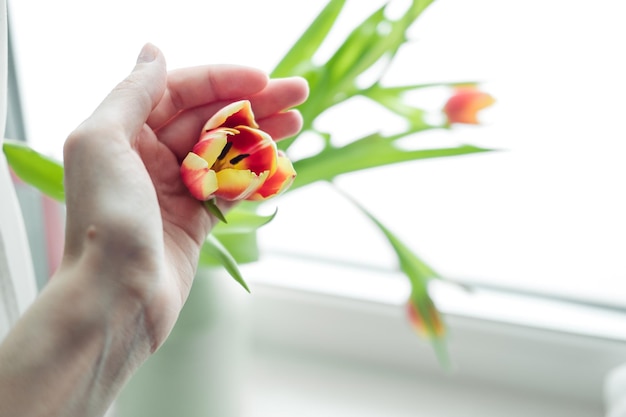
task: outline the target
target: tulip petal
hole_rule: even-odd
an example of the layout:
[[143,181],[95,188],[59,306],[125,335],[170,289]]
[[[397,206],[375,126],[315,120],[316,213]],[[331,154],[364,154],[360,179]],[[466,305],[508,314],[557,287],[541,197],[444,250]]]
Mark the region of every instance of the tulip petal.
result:
[[259,127],[254,118],[250,102],[247,100],[243,100],[234,102],[226,106],[213,115],[205,124],[202,131],[209,131],[219,127],[225,127],[234,128],[238,126],[248,126],[253,128],[257,128]]
[[201,201],[205,201],[212,197],[214,192],[218,189],[218,183],[216,173],[209,168],[208,162],[191,151],[184,160],[181,166],[181,179],[188,189],[192,196]]
[[209,166],[212,166],[217,160],[227,143],[227,136],[235,134],[231,129],[218,129],[203,133],[200,140],[193,148],[192,152],[194,153],[206,161]]
[[223,169],[216,172],[218,187],[215,195],[225,200],[232,201],[245,199],[250,195],[255,192],[261,187],[268,176],[269,172],[265,171],[258,174],[250,170],[230,169]]
[[278,151],[277,170],[271,175],[267,179],[259,189],[247,199],[250,200],[264,200],[280,194],[290,187],[297,175],[292,163],[282,151]]

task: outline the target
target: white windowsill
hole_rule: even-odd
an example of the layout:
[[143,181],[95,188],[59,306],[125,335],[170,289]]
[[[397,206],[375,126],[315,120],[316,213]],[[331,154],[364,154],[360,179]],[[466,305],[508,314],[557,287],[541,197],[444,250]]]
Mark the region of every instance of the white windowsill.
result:
[[[378,270],[336,265],[277,255],[267,255],[260,262],[244,267],[244,273],[252,288],[252,316],[253,348],[251,404],[255,407],[246,416],[257,417],[290,415],[309,416],[366,416],[373,415],[408,416],[419,412],[431,416],[486,415],[578,416],[603,415],[603,386],[606,373],[626,360],[625,334],[618,324],[626,321],[624,312],[490,290],[470,293],[445,285],[435,288],[434,297],[445,315],[449,328],[448,347],[453,366],[449,372],[440,367],[430,346],[415,335],[406,321],[403,306],[409,289],[401,275]],[[472,410],[469,414],[459,413],[461,409]]]

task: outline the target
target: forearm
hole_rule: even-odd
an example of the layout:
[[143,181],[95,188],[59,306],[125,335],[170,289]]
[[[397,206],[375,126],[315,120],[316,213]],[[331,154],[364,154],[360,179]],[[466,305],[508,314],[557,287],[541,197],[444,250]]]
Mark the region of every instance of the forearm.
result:
[[100,416],[104,414],[112,400],[132,373],[150,353],[153,347],[146,329],[144,308],[139,300],[119,294],[114,294],[99,283],[107,276],[93,276],[81,264],[60,270],[33,305],[14,327],[0,347],[0,417],[11,416]]

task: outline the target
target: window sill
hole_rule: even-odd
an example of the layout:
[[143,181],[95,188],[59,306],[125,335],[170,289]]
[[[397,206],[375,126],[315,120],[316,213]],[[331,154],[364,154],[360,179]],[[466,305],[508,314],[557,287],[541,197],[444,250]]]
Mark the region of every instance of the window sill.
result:
[[[434,296],[445,316],[449,329],[448,348],[452,363],[452,370],[441,369],[428,343],[415,335],[406,321],[403,307],[409,290],[402,276],[386,271],[331,264],[273,254],[250,266],[244,266],[244,273],[252,288],[253,378],[252,403],[262,406],[250,416],[281,416],[281,410],[302,410],[300,402],[307,402],[313,407],[327,404],[329,408],[310,415],[380,415],[386,409],[385,415],[414,415],[415,410],[426,410],[429,415],[456,415],[462,407],[494,415],[525,416],[533,406],[535,415],[566,416],[601,415],[603,408],[603,384],[607,372],[626,361],[625,334],[614,325],[626,321],[624,312],[490,290],[467,292],[443,285],[434,289]],[[379,410],[378,414],[348,411],[349,403],[357,409]],[[329,409],[346,411],[334,414]],[[265,415],[261,410],[273,410]]]

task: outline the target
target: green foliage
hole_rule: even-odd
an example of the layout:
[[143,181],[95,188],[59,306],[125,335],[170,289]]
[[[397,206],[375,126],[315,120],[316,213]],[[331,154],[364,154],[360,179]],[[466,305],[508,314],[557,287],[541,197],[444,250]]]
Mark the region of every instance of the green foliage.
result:
[[277,65],[271,75],[274,77],[285,77],[297,75],[303,75],[309,72],[313,57],[328,35],[345,4],[345,0],[331,0],[296,42],[290,50]]
[[62,164],[58,161],[41,154],[32,149],[25,143],[21,141],[5,139],[3,143],[3,151],[14,173],[23,181],[37,188],[44,194],[58,201],[64,201],[63,168]]
[[374,134],[339,148],[327,148],[315,156],[302,159],[293,163],[299,178],[289,190],[292,190],[319,180],[331,181],[341,174],[397,163],[419,159],[437,158],[455,156],[488,151],[487,150],[469,145],[462,145],[457,147],[413,150],[403,150],[394,146],[394,142],[403,136],[397,135],[386,137],[379,134]]
[[[308,80],[310,90],[309,99],[298,108],[303,115],[304,123],[302,133],[298,136],[279,142],[279,147],[287,151],[303,134],[314,133],[324,139],[324,147],[316,154],[293,162],[298,175],[289,192],[317,181],[332,181],[340,175],[391,164],[430,158],[448,157],[488,151],[471,145],[465,145],[434,149],[404,149],[398,146],[398,140],[427,130],[450,127],[446,124],[434,125],[426,120],[427,112],[408,104],[403,100],[407,93],[431,87],[465,85],[472,82],[403,85],[390,87],[383,85],[382,80],[386,70],[400,49],[408,40],[407,31],[433,0],[414,0],[402,16],[392,21],[386,14],[386,5],[378,9],[352,30],[347,37],[325,63],[315,63],[316,54],[344,6],[346,1],[331,0],[274,70],[273,76],[301,76]],[[339,147],[332,144],[332,133],[317,130],[315,122],[318,117],[357,96],[371,100],[404,119],[407,127],[399,133],[387,135],[377,131]],[[384,235],[395,252],[401,269],[411,284],[411,299],[425,321],[425,328],[439,359],[442,364],[448,363],[442,338],[436,335],[436,323],[443,322],[428,293],[428,280],[439,276],[405,244],[398,239],[383,223],[355,201],[350,199]],[[358,81],[362,75],[382,63],[381,68],[372,84],[359,88]]]
[[211,265],[215,264],[215,261],[219,262],[226,270],[246,291],[250,292],[249,288],[246,283],[239,269],[238,264],[234,257],[226,248],[213,234],[209,234],[204,244],[201,249],[199,263],[206,265]]
[[[355,96],[374,94],[385,71],[380,72],[377,82],[367,88],[360,88],[356,82],[362,75],[382,60],[390,64],[401,46],[407,42],[407,31],[432,0],[414,0],[403,16],[394,21],[386,16],[386,5],[378,9],[354,29],[326,62],[318,63],[314,61],[315,55],[345,5],[345,1],[331,0],[315,20],[272,72],[272,76],[301,76],[308,80],[310,91],[308,100],[299,107],[304,119],[303,132],[312,130],[317,117],[323,113]],[[398,87],[396,99],[404,93],[420,87],[419,86]],[[287,149],[298,137],[283,141],[278,144],[283,149]]]

